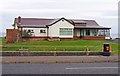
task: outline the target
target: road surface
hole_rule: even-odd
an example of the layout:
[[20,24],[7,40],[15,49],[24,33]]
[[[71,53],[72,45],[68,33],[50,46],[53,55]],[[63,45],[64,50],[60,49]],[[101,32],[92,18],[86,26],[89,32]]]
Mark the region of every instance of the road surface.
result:
[[109,62],[107,63],[65,63],[59,64],[61,63],[55,64],[30,64],[24,63],[26,64],[20,63],[22,64],[3,64],[2,67],[2,73],[5,74],[118,74],[118,63],[113,62],[115,63],[113,63]]

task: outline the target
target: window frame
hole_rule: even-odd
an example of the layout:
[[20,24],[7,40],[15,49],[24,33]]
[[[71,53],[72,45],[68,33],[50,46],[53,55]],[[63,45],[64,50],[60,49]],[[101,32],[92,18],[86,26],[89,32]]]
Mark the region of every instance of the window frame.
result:
[[46,30],[40,29],[40,33],[46,33]]
[[90,29],[86,29],[86,36],[90,36],[91,34],[90,33]]
[[73,34],[73,28],[59,28],[59,35],[62,36],[72,36]]

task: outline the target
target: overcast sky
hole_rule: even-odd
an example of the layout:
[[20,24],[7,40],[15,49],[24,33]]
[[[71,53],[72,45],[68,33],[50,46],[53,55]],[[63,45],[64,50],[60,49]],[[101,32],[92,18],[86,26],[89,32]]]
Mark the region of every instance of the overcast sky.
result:
[[76,19],[87,19],[95,20],[102,26],[107,26],[112,28],[111,31],[112,34],[114,34],[118,33],[118,1],[120,0],[2,0],[2,2],[0,2],[0,7],[1,11],[0,13],[2,17],[1,19],[0,17],[0,21],[2,21],[2,23],[0,23],[0,31],[5,32],[6,30],[6,28],[13,28],[12,25],[15,17],[22,16],[20,17],[33,18],[60,18],[62,17]]

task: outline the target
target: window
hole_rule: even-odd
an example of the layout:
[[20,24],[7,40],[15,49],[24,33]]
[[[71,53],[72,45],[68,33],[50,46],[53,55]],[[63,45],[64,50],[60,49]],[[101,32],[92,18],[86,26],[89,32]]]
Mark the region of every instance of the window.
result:
[[88,28],[86,31],[86,36],[90,36],[90,30]]
[[66,35],[73,35],[73,29],[71,28],[60,28],[60,35],[63,35],[61,36]]
[[61,20],[64,21],[64,19]]
[[22,37],[29,37],[33,36],[34,32],[32,29],[24,29],[22,32]]
[[99,29],[98,34],[100,36],[110,36],[110,30],[108,29]]
[[46,31],[44,30],[40,30],[40,33],[46,33]]
[[28,30],[28,32],[31,32],[31,30]]
[[84,29],[80,29],[80,36],[84,36]]
[[98,34],[97,29],[93,29],[92,32],[92,36],[97,36],[97,32]]
[[29,29],[28,32],[30,33],[34,33],[34,31]]

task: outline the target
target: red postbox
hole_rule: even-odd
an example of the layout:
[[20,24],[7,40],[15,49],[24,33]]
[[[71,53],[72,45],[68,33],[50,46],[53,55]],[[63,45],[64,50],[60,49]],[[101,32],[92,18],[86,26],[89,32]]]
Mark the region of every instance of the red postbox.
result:
[[110,47],[108,46],[106,46],[106,51],[108,51],[109,53]]
[[107,43],[106,43],[102,46],[104,47],[103,51],[103,55],[106,56],[110,56],[110,45]]

